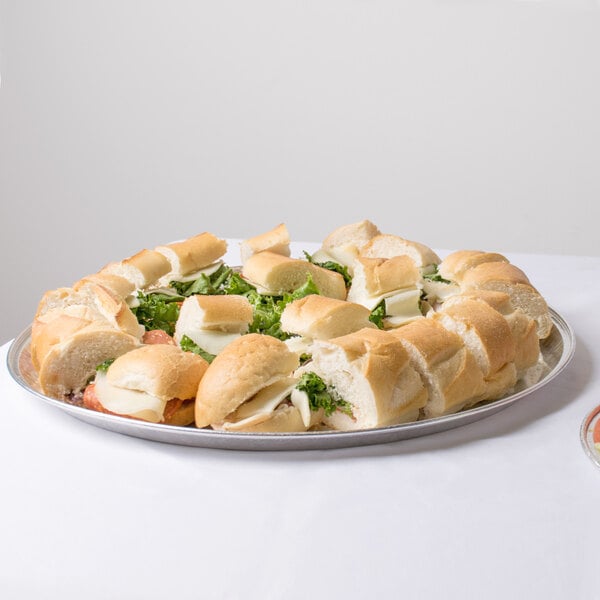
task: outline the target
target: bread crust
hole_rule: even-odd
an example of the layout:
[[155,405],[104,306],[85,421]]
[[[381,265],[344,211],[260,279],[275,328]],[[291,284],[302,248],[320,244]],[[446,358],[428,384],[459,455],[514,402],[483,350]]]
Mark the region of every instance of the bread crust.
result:
[[170,244],[157,246],[154,250],[161,254],[168,261],[169,267],[162,275],[171,274],[184,276],[202,269],[212,264],[222,257],[227,250],[227,243],[225,240],[218,238],[210,232],[204,232],[180,242],[175,242]]
[[[349,292],[350,299],[358,293],[374,296],[415,286],[420,281],[420,273],[414,261],[409,256],[401,255],[389,259],[360,257],[354,262],[354,276],[352,285]],[[359,285],[363,290],[358,290]]]
[[177,325],[179,326],[188,313],[190,318],[194,319],[202,329],[229,332],[246,332],[253,319],[253,309],[246,297],[234,295],[194,295],[185,299],[182,305]]
[[243,265],[251,255],[264,251],[268,251],[290,257],[290,236],[287,228],[285,224],[281,223],[274,228],[262,234],[246,239],[240,243],[240,252]]
[[376,328],[374,324],[369,321],[370,311],[362,305],[351,302],[330,298],[318,295],[310,295],[294,301],[286,306],[281,317],[281,326],[283,331],[314,339],[328,339],[341,336],[365,328]]
[[245,335],[230,343],[211,363],[201,381],[197,391],[195,416],[196,426],[200,428],[223,422],[227,416],[260,390],[280,378],[288,376],[298,367],[298,358],[284,343],[277,339],[269,336],[251,333]]
[[508,259],[504,256],[498,253],[494,253],[477,250],[460,250],[452,253],[445,257],[439,265],[438,271],[443,278],[453,281],[459,282],[466,271],[479,265],[485,263],[500,262],[509,263]]
[[109,368],[106,374],[107,380],[111,385],[126,389],[144,392],[166,401],[176,398],[183,400],[195,398],[199,383],[208,366],[207,361],[197,355],[190,352],[185,352],[178,347],[166,344],[153,344],[139,347],[118,357]]
[[274,295],[279,295],[292,292],[305,284],[309,274],[322,295],[343,300],[346,296],[346,287],[343,277],[338,273],[318,266],[304,260],[286,257],[269,251],[264,251],[253,255],[248,259],[243,267],[242,275],[251,283],[265,290]]
[[142,289],[156,282],[171,270],[171,265],[164,255],[154,250],[144,249],[136,254],[119,262],[110,263],[101,269],[100,273],[116,275],[124,278],[133,283],[136,289]]
[[434,264],[438,265],[441,261],[440,257],[429,247],[421,243],[408,240],[396,235],[390,234],[381,234],[372,238],[360,251],[360,256],[370,258],[392,258],[397,256],[406,255],[413,259],[417,266],[421,268]]
[[373,238],[381,233],[377,226],[369,220],[363,220],[358,222],[344,225],[335,229],[329,234],[325,238],[322,243],[323,248],[329,249],[339,247],[346,247],[351,246],[359,250]]

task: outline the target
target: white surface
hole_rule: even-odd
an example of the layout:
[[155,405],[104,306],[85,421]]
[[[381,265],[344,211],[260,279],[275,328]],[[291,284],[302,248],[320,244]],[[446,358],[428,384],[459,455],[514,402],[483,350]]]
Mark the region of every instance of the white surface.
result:
[[288,0],[228,0],[223,2],[157,1],[0,0],[0,280],[17,284],[18,293],[0,295],[0,341],[7,341],[28,324],[43,291],[65,285],[139,250],[207,230],[224,237],[249,237],[285,220],[295,240],[320,240],[337,225],[368,217],[386,230],[434,247],[501,249],[539,253],[600,255],[597,226],[600,191],[600,7],[596,0],[423,0],[321,0],[313,3]]
[[[593,599],[599,597],[598,536],[600,529],[600,473],[581,449],[578,430],[584,417],[600,400],[600,383],[594,370],[600,359],[600,322],[592,317],[600,291],[600,259],[512,254],[511,260],[526,271],[551,304],[575,329],[578,345],[572,363],[549,387],[490,418],[457,430],[392,444],[357,449],[299,453],[247,453],[174,447],[121,436],[88,426],[28,395],[10,379],[4,366],[0,367],[0,396],[3,408],[0,424],[1,484],[0,596],[7,598],[59,597],[63,599],[154,598],[292,599],[319,598],[520,599]],[[3,364],[8,345],[0,353]]]

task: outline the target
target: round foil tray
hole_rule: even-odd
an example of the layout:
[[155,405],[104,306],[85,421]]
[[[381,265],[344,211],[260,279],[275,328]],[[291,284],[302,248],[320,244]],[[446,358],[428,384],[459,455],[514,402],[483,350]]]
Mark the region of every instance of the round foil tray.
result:
[[600,405],[596,407],[587,415],[582,424],[580,432],[580,436],[583,447],[586,453],[595,465],[600,467]]
[[171,444],[218,449],[261,451],[302,450],[320,450],[353,447],[393,442],[427,435],[460,427],[490,416],[504,409],[537,390],[547,385],[567,366],[573,355],[575,347],[575,336],[570,326],[556,311],[549,309],[554,326],[550,336],[541,342],[541,350],[548,369],[538,381],[531,385],[519,384],[514,392],[505,397],[452,415],[380,428],[351,431],[320,431],[296,433],[250,433],[228,432],[149,423],[98,412],[46,396],[39,389],[29,353],[30,337],[30,328],[21,333],[12,343],[7,356],[8,370],[15,381],[31,394],[78,419],[99,428],[139,438]]

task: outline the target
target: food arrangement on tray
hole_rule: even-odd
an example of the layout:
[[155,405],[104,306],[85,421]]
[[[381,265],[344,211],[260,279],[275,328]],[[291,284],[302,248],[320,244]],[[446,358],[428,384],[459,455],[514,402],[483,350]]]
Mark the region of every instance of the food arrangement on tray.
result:
[[245,433],[365,430],[445,416],[507,396],[518,386],[535,384],[547,371],[540,345],[551,333],[553,325],[548,306],[525,273],[499,253],[461,249],[441,259],[430,247],[382,231],[368,220],[339,227],[326,237],[315,254],[291,258],[290,235],[284,224],[241,243],[239,265],[223,264],[228,242],[207,232],[114,262],[67,287],[49,291],[41,298],[31,329],[30,357],[43,395],[101,412],[149,422]]

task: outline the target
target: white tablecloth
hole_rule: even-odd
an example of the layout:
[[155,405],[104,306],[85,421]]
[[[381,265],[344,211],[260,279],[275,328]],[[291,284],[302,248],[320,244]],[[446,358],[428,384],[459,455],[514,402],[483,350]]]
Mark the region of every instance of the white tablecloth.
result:
[[8,343],[1,348],[0,387],[1,396],[0,598],[118,599],[176,599],[199,598],[249,599],[362,598],[585,599],[600,598],[600,472],[584,453],[578,435],[583,418],[600,400],[600,382],[594,368],[600,363],[600,324],[596,312],[600,289],[600,258],[509,255],[576,331],[577,347],[573,361],[551,384],[494,416],[451,431],[396,443],[345,450],[259,453],[179,447],[127,437],[92,427],[40,401],[13,382],[4,366]]

